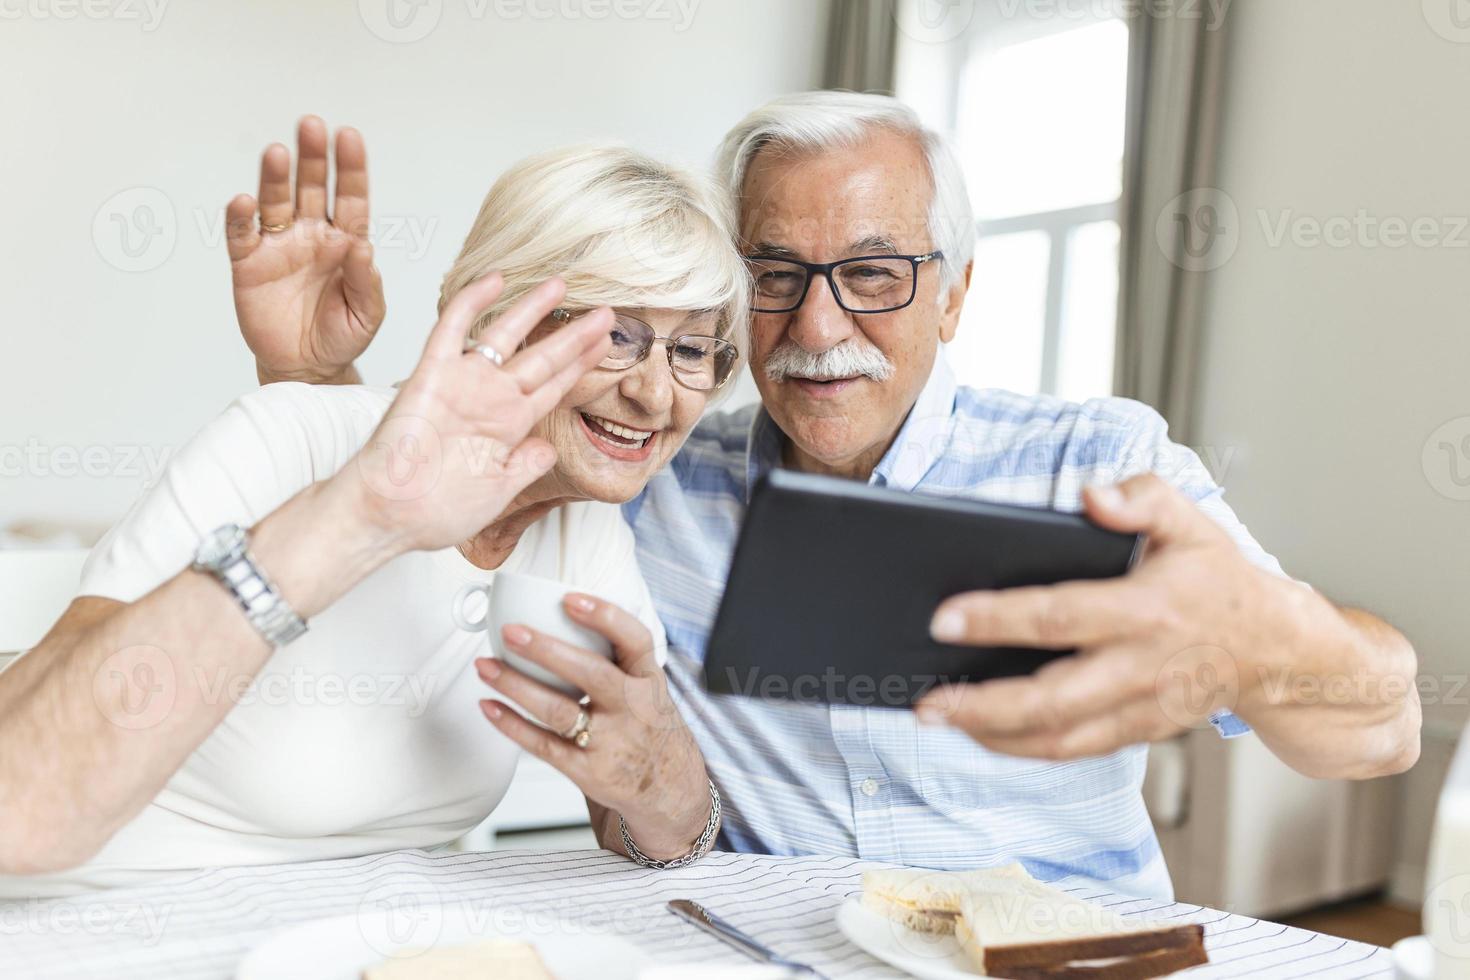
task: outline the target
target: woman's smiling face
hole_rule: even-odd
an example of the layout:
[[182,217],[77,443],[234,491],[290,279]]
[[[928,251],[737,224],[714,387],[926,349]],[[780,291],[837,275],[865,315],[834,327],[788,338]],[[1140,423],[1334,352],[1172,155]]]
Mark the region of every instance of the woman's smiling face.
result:
[[[635,497],[679,449],[702,414],[712,392],[689,389],[675,380],[663,344],[656,341],[642,361],[627,369],[594,368],[576,384],[558,406],[534,430],[557,449],[557,467],[543,479],[554,485],[558,495],[620,504]],[[719,314],[707,311],[628,309],[619,310],[646,322],[661,339],[687,335],[716,336]],[[555,320],[546,322],[533,335],[556,328]]]

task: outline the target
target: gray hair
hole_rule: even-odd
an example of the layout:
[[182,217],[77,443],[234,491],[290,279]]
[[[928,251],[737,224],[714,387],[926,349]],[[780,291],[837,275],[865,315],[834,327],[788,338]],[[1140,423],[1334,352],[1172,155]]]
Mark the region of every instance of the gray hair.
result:
[[749,278],[744,264],[734,248],[727,201],[715,183],[622,146],[603,144],[553,150],[521,160],[492,185],[458,257],[441,284],[440,311],[459,290],[493,269],[503,274],[505,285],[499,300],[477,320],[472,332],[477,337],[490,322],[550,275],[560,276],[567,285],[565,305],[572,307],[616,306],[679,310],[715,310],[719,315],[717,334],[731,341],[745,356]]
[[964,270],[974,256],[975,220],[960,163],[943,135],[923,125],[915,111],[897,99],[886,96],[829,90],[804,92],[780,97],[751,112],[726,135],[719,152],[717,168],[737,204],[748,168],[758,152],[771,144],[800,151],[857,146],[872,128],[882,128],[912,137],[919,143],[928,166],[932,189],[927,226],[935,248],[943,251],[941,290],[963,281]]

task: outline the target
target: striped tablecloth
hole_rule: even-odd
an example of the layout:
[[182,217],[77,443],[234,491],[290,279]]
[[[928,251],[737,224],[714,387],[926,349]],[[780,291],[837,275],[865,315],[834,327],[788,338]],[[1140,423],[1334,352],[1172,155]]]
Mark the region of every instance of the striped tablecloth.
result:
[[[357,913],[367,901],[416,901],[425,908],[448,903],[474,902],[606,928],[642,946],[659,962],[742,962],[741,956],[665,911],[664,902],[679,897],[693,898],[780,952],[837,977],[892,977],[900,975],[846,941],[833,922],[837,906],[860,891],[860,872],[871,865],[845,858],[799,858],[717,853],[692,868],[662,872],[644,870],[609,852],[588,850],[434,854],[406,851],[328,862],[212,870],[184,875],[159,885],[117,891],[83,899],[0,903],[0,978],[67,978],[227,980],[244,954],[279,929],[316,919]],[[1187,972],[1190,978],[1363,978],[1393,975],[1387,950],[1201,907],[1119,897],[1083,885],[1062,885],[1127,915],[1204,923],[1211,964]]]

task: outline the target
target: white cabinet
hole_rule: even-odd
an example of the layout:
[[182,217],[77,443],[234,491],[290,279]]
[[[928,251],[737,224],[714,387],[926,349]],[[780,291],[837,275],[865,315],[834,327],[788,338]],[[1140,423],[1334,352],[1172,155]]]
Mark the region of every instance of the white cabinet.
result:
[[1364,781],[1316,780],[1300,775],[1281,762],[1254,736],[1221,740],[1212,729],[1194,732],[1155,749],[1145,793],[1179,900],[1256,916],[1273,917],[1382,888],[1387,884],[1394,867],[1397,777]]

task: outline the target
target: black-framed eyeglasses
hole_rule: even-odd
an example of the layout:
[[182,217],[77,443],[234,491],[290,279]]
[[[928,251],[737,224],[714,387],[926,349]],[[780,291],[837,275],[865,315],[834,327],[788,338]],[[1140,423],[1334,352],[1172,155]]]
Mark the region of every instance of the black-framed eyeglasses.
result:
[[[738,347],[718,337],[684,333],[674,337],[659,337],[648,323],[627,313],[616,312],[611,335],[613,342],[611,351],[598,366],[611,370],[626,370],[645,360],[655,341],[664,343],[671,372],[678,383],[687,388],[700,391],[713,391],[722,387],[732,376],[739,359]],[[570,310],[559,308],[552,311],[551,316],[561,323],[569,322],[574,315]]]
[[919,266],[944,257],[940,250],[920,255],[876,255],[856,257],[829,263],[814,263],[758,256],[745,256],[753,281],[753,313],[781,313],[795,311],[804,302],[814,276],[825,276],[837,304],[846,311],[859,314],[892,312],[910,305],[915,297]]

